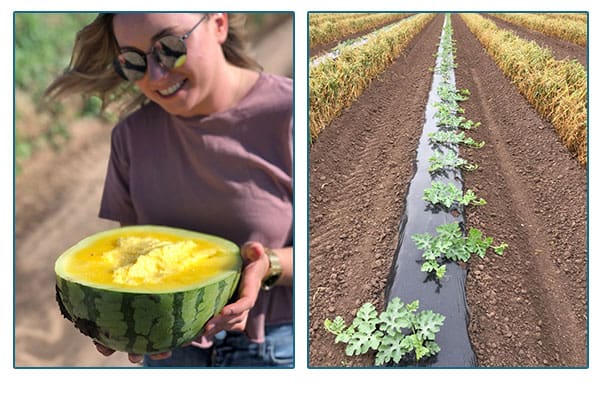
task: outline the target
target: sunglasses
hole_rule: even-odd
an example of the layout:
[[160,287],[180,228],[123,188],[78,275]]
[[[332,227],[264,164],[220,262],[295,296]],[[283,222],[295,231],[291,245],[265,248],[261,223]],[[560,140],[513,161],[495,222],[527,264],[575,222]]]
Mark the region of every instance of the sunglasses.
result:
[[148,54],[134,48],[129,48],[123,49],[113,62],[114,70],[124,79],[130,81],[137,81],[143,78],[146,72],[148,64],[147,56],[152,55],[156,62],[168,68],[176,68],[181,66],[185,63],[187,56],[187,50],[185,41],[192,33],[209,15],[205,14],[189,31],[182,36],[170,35],[165,36],[159,39],[153,44],[152,49]]

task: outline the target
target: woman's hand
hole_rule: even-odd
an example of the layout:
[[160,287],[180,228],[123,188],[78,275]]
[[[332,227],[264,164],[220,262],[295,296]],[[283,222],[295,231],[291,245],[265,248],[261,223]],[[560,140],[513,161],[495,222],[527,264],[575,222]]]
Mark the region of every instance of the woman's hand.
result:
[[208,321],[201,336],[207,340],[211,340],[215,334],[223,330],[232,331],[245,331],[249,310],[254,307],[262,284],[262,280],[267,273],[269,266],[269,261],[264,248],[259,242],[248,242],[241,247],[241,255],[244,261],[245,265],[243,269],[238,290],[238,300],[225,306],[220,313]]
[[[99,343],[94,341],[94,346],[95,344],[97,350],[102,354],[107,357],[113,354],[115,351]],[[144,355],[129,353],[128,356],[129,361],[136,364],[142,362]],[[170,352],[157,353],[150,356],[151,359],[158,360],[165,359],[171,357],[172,353]]]

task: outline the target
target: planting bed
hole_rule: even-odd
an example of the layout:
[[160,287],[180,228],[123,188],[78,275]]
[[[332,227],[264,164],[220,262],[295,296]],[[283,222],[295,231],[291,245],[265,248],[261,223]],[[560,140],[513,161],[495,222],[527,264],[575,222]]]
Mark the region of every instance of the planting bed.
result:
[[585,47],[563,40],[549,36],[521,26],[504,21],[501,19],[491,15],[484,14],[485,17],[490,19],[500,28],[512,31],[522,38],[528,40],[534,41],[543,47],[547,47],[552,51],[553,55],[557,60],[568,59],[574,59],[580,62],[583,66],[587,68],[587,52]]
[[[586,170],[562,144],[551,124],[542,119],[492,61],[459,16],[453,14],[452,23],[456,45],[456,87],[470,89],[470,99],[462,104],[467,118],[482,122],[472,137],[487,142],[482,149],[461,150],[461,156],[480,165],[478,169],[465,175],[464,188],[470,188],[488,202],[484,207],[466,207],[466,224],[509,244],[502,258],[491,252],[482,260],[475,256],[468,265],[466,297],[470,313],[469,333],[479,366],[585,366],[587,362],[586,229]],[[340,315],[349,322],[363,303],[372,302],[380,312],[385,306],[384,292],[398,241],[398,230],[409,183],[414,173],[414,162],[432,76],[431,71],[444,17],[438,14],[411,42],[398,59],[370,85],[356,101],[322,131],[310,149],[309,332],[309,366],[373,366],[373,355],[346,357],[343,343],[335,344],[333,336],[323,328],[324,319]]]

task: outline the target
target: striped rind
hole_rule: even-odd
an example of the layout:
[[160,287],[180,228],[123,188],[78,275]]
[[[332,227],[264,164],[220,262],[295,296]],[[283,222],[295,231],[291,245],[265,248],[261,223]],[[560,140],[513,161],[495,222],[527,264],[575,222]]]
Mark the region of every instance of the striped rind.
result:
[[235,291],[239,278],[239,273],[233,272],[222,275],[224,279],[190,290],[172,293],[125,293],[89,287],[78,283],[69,281],[57,275],[57,298],[64,316],[75,324],[81,332],[109,348],[136,354],[149,354],[168,351],[191,341],[200,333],[206,322],[223,308]]

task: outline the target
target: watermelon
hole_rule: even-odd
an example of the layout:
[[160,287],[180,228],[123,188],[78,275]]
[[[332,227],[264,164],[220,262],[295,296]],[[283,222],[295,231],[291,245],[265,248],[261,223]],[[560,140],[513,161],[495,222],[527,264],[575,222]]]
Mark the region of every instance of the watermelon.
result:
[[242,263],[239,250],[235,244],[221,238],[196,232],[160,226],[138,225],[109,230],[89,236],[64,252],[55,262],[56,298],[62,314],[84,334],[111,349],[138,354],[152,354],[168,351],[191,341],[199,334],[207,321],[221,310],[234,294],[239,280]]

